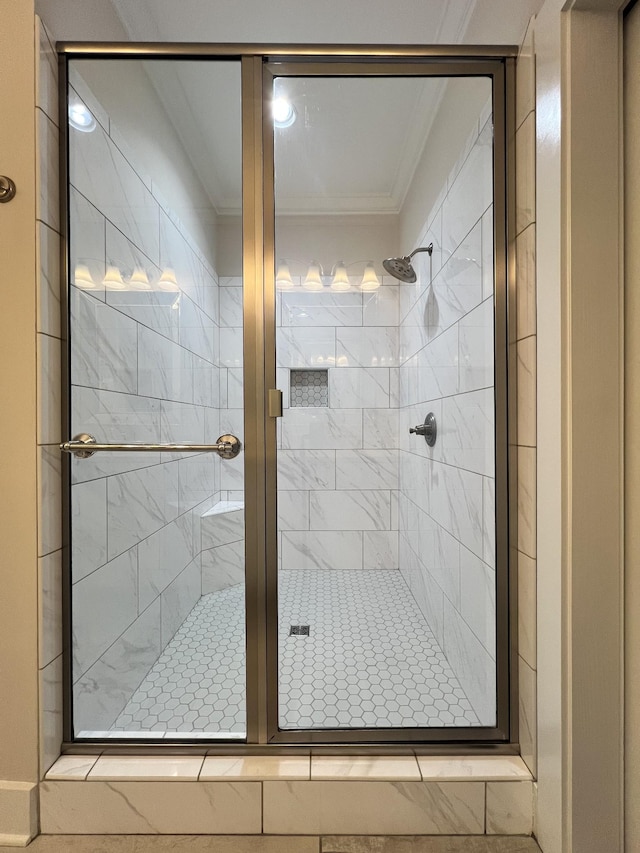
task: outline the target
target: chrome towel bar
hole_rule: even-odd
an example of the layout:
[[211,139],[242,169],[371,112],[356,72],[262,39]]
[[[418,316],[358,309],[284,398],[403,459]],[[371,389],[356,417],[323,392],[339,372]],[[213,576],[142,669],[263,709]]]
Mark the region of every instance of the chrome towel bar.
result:
[[235,458],[241,450],[241,443],[238,438],[230,434],[221,435],[215,444],[152,444],[98,443],[94,436],[85,433],[74,436],[72,440],[61,443],[60,450],[70,453],[81,459],[89,458],[97,452],[156,452],[189,453],[217,452],[221,458],[228,459]]

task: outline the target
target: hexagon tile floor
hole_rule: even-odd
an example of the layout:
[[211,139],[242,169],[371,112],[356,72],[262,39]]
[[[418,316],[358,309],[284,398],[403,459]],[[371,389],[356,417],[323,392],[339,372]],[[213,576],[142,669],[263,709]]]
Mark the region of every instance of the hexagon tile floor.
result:
[[[281,729],[470,726],[480,723],[399,571],[395,570],[288,570],[280,573],[279,609],[280,679],[279,692]],[[147,732],[149,737],[243,738],[245,732],[244,587],[240,585],[202,596],[115,722],[111,735],[132,736]],[[291,626],[309,626],[309,635],[290,634]]]

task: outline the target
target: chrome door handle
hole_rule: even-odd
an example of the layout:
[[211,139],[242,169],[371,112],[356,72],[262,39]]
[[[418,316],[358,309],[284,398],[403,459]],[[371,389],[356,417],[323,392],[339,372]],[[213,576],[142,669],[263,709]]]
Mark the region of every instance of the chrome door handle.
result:
[[94,436],[85,433],[74,436],[72,440],[59,444],[61,450],[72,454],[81,459],[89,458],[97,452],[167,452],[190,453],[217,452],[222,459],[232,459],[238,455],[242,446],[240,440],[233,435],[227,434],[220,436],[215,444],[138,444],[98,443]]

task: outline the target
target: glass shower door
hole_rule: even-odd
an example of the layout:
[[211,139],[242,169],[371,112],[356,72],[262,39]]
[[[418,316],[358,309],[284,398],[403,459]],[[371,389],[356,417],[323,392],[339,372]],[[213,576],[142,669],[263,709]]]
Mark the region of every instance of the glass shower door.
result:
[[[240,63],[75,59],[69,65],[69,302],[70,380],[69,425],[71,576],[68,586],[71,610],[73,737],[80,739],[141,739],[244,738],[246,734],[244,564],[243,424],[243,334],[241,254],[232,250],[241,221]],[[202,125],[210,130],[208,149],[195,134]],[[193,121],[195,105],[206,111]]]
[[317,69],[312,77],[298,69],[273,80],[274,121],[277,384],[284,393],[284,413],[278,435],[278,728],[286,733],[339,730],[405,730],[468,729],[497,726],[496,665],[494,288],[494,216],[492,83],[488,77],[384,76],[330,76]]

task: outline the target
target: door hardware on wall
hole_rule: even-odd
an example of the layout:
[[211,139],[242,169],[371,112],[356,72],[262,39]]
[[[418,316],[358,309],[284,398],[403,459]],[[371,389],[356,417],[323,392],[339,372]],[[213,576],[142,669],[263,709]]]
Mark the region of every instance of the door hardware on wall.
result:
[[6,203],[12,200],[16,194],[16,186],[13,180],[6,176],[2,175],[0,178],[0,203]]

